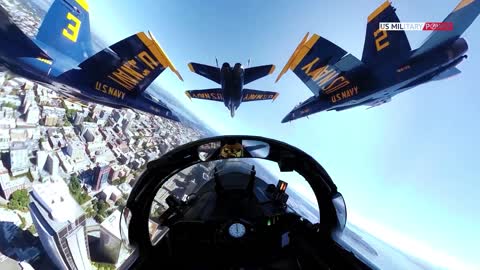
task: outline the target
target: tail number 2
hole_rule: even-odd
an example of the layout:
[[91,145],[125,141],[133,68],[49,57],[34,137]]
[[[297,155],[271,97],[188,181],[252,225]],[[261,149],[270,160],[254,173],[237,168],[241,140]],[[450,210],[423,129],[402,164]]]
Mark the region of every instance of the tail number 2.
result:
[[388,31],[378,29],[374,32],[375,44],[377,52],[389,46],[389,42],[385,40],[388,37],[387,32]]
[[63,36],[74,42],[78,41],[77,40],[81,24],[81,22],[79,19],[69,12],[68,11],[66,19],[67,17],[67,19],[72,22],[67,25],[67,28],[64,28],[62,32]]

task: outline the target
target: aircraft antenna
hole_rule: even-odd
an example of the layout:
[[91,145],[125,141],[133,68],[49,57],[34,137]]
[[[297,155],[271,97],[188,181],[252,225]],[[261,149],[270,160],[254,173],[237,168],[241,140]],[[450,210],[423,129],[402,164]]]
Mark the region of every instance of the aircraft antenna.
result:
[[250,57],[247,62],[247,68],[249,68],[250,64]]
[[250,196],[252,196],[254,193],[254,185],[256,177],[256,172],[255,167],[253,164],[250,173],[250,178],[247,187],[247,191]]
[[219,68],[218,60],[215,56],[216,64],[217,68]]

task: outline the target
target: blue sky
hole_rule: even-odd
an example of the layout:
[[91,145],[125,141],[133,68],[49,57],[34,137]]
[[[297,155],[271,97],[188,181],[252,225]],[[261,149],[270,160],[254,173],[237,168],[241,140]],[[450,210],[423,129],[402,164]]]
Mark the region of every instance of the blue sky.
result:
[[[171,71],[164,72],[156,81],[193,111],[208,124],[223,134],[250,134],[275,138],[299,147],[316,158],[328,171],[345,197],[350,221],[400,248],[450,268],[464,269],[480,265],[478,251],[480,218],[478,214],[480,207],[480,174],[478,170],[480,163],[480,128],[478,119],[480,115],[480,93],[476,79],[480,65],[480,24],[478,20],[463,34],[469,44],[469,58],[458,66],[462,74],[453,78],[420,86],[397,96],[388,104],[368,110],[363,107],[341,112],[325,112],[282,125],[280,120],[298,103],[313,95],[293,73],[289,72],[275,85],[274,79],[306,32],[316,33],[332,41],[359,58],[362,54],[367,16],[383,1],[292,1],[288,0],[210,1],[120,1],[90,1],[91,26],[110,44],[139,31],[151,30],[186,81],[181,83]],[[221,64],[225,61],[245,63],[250,57],[252,65],[275,64],[277,68],[273,75],[249,84],[249,88],[281,92],[274,104],[269,101],[241,104],[233,120],[223,104],[198,100],[190,101],[183,95],[185,90],[217,87],[214,83],[190,72],[186,64],[191,61],[214,65],[216,56]],[[458,1],[402,0],[393,3],[401,20],[405,22],[440,21],[457,5]],[[418,47],[428,34],[424,32],[407,32],[412,48]]]

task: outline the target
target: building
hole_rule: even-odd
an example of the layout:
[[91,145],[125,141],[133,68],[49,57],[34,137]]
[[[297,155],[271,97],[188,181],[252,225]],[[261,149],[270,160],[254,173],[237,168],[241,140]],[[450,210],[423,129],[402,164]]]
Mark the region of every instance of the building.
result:
[[74,166],[72,163],[70,158],[66,158],[68,157],[61,151],[57,151],[59,152],[56,152],[58,158],[61,166],[66,173],[69,174],[73,173],[74,171]]
[[132,188],[129,184],[129,183],[126,182],[121,184],[118,187],[119,189],[123,194],[128,196],[131,192]]
[[84,114],[80,111],[78,111],[75,113],[74,122],[73,124],[76,126],[81,124],[82,122],[83,124],[84,118]]
[[0,128],[0,150],[8,150],[10,146],[10,133],[9,129]]
[[44,170],[45,168],[45,164],[47,159],[48,153],[45,151],[37,151],[36,155],[37,161],[37,168],[40,170]]
[[57,118],[61,119],[65,116],[66,112],[67,111],[63,108],[54,107],[48,106],[43,106],[43,113],[44,117],[51,115],[56,115],[57,117]]
[[110,183],[118,178],[119,178],[119,174],[122,169],[122,166],[118,165],[119,164],[114,164],[111,168],[109,177]]
[[93,185],[92,186],[95,191],[98,191],[101,187],[103,185],[108,181],[111,169],[109,165],[102,166],[97,164],[93,171],[94,171]]
[[44,124],[45,126],[49,126],[51,127],[57,125],[58,117],[57,115],[53,114],[48,114],[50,115],[46,115],[44,120]]
[[12,180],[8,177],[8,172],[0,172],[0,193],[5,200],[9,200],[11,194],[18,190],[30,188],[31,184],[27,177],[22,177]]
[[34,185],[30,195],[30,202],[29,207],[33,222],[45,251],[57,267],[59,269],[79,270],[92,269],[90,259],[86,229],[86,219],[83,210],[75,201],[69,193],[67,185],[62,181],[58,181]]
[[98,150],[98,153],[102,153],[107,149],[106,144],[105,142],[100,141],[98,142],[91,142],[87,143],[87,145],[86,150],[90,157],[94,157]]
[[99,195],[100,200],[101,199],[103,199],[106,201],[110,201],[114,203],[119,199],[122,198],[122,193],[116,186],[110,185],[105,188],[102,191]]
[[80,103],[76,103],[68,101],[67,99],[62,99],[64,107],[65,108],[69,110],[79,111],[81,112],[83,108],[81,104]]
[[45,168],[50,174],[50,175],[54,176],[58,175],[59,167],[59,161],[56,155],[49,154],[46,160]]
[[27,124],[38,124],[40,117],[40,111],[38,107],[39,106],[30,106],[28,109],[25,120]]
[[85,147],[83,143],[79,141],[70,141],[67,143],[66,150],[67,154],[69,155],[74,162],[79,162],[85,159]]
[[86,142],[97,142],[101,141],[101,137],[102,138],[100,134],[97,130],[93,129],[88,129],[84,132],[83,137],[85,138]]
[[10,171],[13,177],[22,174],[27,173],[30,166],[29,158],[28,154],[28,150],[27,146],[23,143],[19,142],[16,142],[11,144],[10,149]]
[[102,252],[105,257],[109,263],[116,264],[118,260],[121,248],[122,240],[120,232],[120,223],[121,213],[119,210],[115,210],[112,214],[105,219],[100,225],[100,241],[99,246],[103,248]]
[[57,115],[53,114],[49,114],[45,116],[44,121],[44,125],[47,126],[56,126],[59,119]]

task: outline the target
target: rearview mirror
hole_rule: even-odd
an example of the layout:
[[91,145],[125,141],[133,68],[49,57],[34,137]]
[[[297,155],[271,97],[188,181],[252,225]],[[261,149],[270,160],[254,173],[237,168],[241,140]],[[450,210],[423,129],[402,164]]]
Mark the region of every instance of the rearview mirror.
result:
[[220,141],[216,141],[214,142],[209,142],[211,143],[204,144],[198,147],[198,152],[199,158],[201,161],[205,161],[210,159],[215,152],[220,148],[221,144],[221,142]]
[[217,141],[204,144],[198,147],[198,154],[201,161],[215,160],[219,159],[240,158],[265,158],[269,155],[270,151],[270,145],[266,142],[254,140],[242,140],[241,142],[239,141],[223,142]]
[[251,157],[256,158],[266,158],[269,154],[270,150],[270,146],[268,143],[260,141],[252,140],[242,140],[242,144],[245,150],[249,153]]

